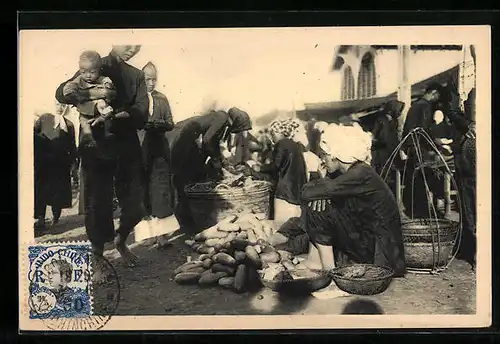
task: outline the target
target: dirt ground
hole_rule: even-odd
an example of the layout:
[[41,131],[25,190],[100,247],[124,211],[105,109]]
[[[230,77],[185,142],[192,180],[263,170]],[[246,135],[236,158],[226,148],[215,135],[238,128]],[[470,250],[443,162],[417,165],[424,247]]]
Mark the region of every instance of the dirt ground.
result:
[[[170,248],[159,251],[146,244],[136,244],[131,234],[130,241],[132,249],[141,259],[139,265],[132,269],[122,264],[115,250],[109,247],[106,255],[118,274],[120,285],[120,298],[116,314],[121,315],[240,315],[343,314],[348,304],[355,304],[360,300],[370,300],[385,314],[475,314],[476,304],[476,275],[465,261],[454,260],[447,270],[438,275],[408,273],[404,278],[395,279],[384,293],[369,297],[352,296],[323,300],[318,299],[310,295],[302,297],[286,297],[264,288],[258,292],[239,294],[218,287],[204,288],[197,286],[180,286],[173,281],[173,270],[186,261],[188,255],[193,255],[183,243],[188,233],[174,241]],[[76,209],[63,210],[63,215],[59,223],[37,238],[37,241],[86,240],[83,224],[83,217],[76,214]],[[370,312],[366,305],[356,311],[362,313]]]

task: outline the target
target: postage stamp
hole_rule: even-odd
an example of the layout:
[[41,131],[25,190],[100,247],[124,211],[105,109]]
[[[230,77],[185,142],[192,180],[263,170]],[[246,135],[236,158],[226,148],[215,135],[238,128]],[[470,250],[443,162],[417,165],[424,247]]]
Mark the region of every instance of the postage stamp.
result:
[[29,293],[30,319],[44,319],[65,318],[86,317],[92,315],[91,278],[91,266],[90,261],[91,255],[90,246],[85,244],[75,245],[67,245],[55,244],[53,245],[38,245],[29,247]]
[[[27,276],[29,283],[27,300],[29,313],[29,319],[42,321],[49,328],[55,330],[96,330],[102,328],[109,320],[115,311],[119,300],[119,284],[118,277],[111,264],[103,257],[97,257],[92,254],[90,243],[85,242],[65,243],[42,243],[34,245],[28,247],[28,271]],[[97,266],[101,271],[107,271],[105,280],[96,281],[93,269]]]

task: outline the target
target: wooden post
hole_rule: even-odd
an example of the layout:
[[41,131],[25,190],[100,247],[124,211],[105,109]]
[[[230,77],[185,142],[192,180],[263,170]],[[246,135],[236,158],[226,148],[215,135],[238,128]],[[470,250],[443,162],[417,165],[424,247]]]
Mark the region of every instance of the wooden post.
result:
[[[402,132],[407,113],[411,104],[411,84],[409,80],[409,69],[410,45],[400,45],[398,48],[398,64],[399,70],[398,93],[397,91],[398,100],[405,103],[405,106],[398,120],[398,137],[402,140]],[[402,201],[402,187],[401,174],[399,170],[396,171],[396,196],[398,204],[401,210],[403,208]]]

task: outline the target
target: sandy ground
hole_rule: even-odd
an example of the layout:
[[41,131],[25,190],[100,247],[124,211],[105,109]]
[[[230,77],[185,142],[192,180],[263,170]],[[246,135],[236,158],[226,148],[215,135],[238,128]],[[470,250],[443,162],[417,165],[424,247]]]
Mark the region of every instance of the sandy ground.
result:
[[[302,297],[285,297],[264,288],[256,293],[237,294],[217,287],[203,288],[196,286],[182,286],[173,282],[173,270],[186,261],[188,255],[192,254],[182,242],[187,236],[181,237],[173,242],[173,246],[165,250],[156,250],[145,244],[136,244],[131,234],[130,241],[132,249],[141,259],[140,264],[132,269],[122,264],[115,250],[109,247],[106,255],[114,267],[119,277],[120,285],[120,300],[115,314],[122,315],[250,315],[266,314],[277,315],[302,314],[342,314],[346,305],[356,303],[361,299],[371,300],[386,314],[474,314],[476,306],[476,276],[467,263],[455,259],[447,270],[438,275],[408,273],[404,278],[395,279],[384,293],[369,297],[352,296],[323,300],[318,299],[310,295]],[[37,238],[37,241],[86,240],[82,216],[76,215],[76,208],[64,210],[59,224]],[[369,311],[363,307],[357,311],[361,313]]]

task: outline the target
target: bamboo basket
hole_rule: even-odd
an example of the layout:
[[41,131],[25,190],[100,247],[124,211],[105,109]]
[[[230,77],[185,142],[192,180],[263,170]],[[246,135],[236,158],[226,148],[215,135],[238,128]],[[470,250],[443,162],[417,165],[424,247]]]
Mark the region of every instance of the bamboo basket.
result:
[[234,214],[239,214],[243,212],[265,213],[269,218],[271,192],[272,190],[272,184],[265,181],[254,181],[251,187],[218,187],[213,190],[205,191],[194,191],[192,188],[194,184],[188,185],[185,189],[194,223],[200,229],[204,229],[216,224],[229,215]]
[[458,223],[449,220],[441,219],[437,220],[433,219],[413,219],[402,224],[402,229],[406,266],[410,269],[439,269],[445,267],[451,259],[457,238],[458,228]]

